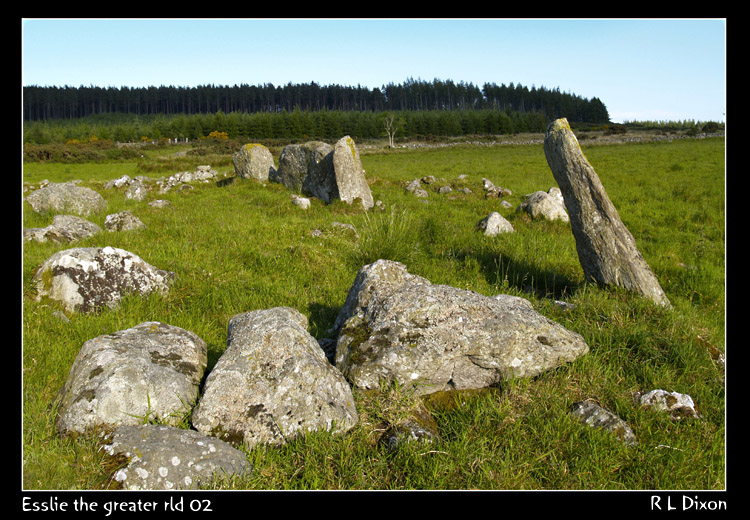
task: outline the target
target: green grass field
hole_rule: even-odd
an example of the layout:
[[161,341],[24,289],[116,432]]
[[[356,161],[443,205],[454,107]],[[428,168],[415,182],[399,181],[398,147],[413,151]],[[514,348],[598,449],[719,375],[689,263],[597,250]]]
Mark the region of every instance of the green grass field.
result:
[[[25,163],[24,182],[79,180],[106,196],[108,211],[88,219],[103,227],[106,214],[129,209],[146,224],[145,230],[99,234],[74,246],[114,246],[133,252],[155,266],[177,273],[169,294],[126,298],[118,309],[59,319],[52,304],[36,301],[32,274],[53,252],[73,246],[27,243],[23,247],[23,488],[27,489],[106,489],[112,476],[93,440],[59,439],[54,428],[54,401],[83,342],[152,319],[191,330],[207,341],[209,371],[225,348],[229,317],[240,312],[278,306],[293,306],[308,317],[312,336],[323,339],[334,321],[360,266],[381,257],[404,262],[410,271],[433,281],[492,295],[502,293],[527,297],[538,311],[585,337],[591,352],[571,364],[529,380],[516,380],[486,391],[465,393],[430,407],[439,429],[440,442],[402,444],[394,452],[376,442],[380,431],[414,401],[393,389],[377,394],[355,392],[361,423],[343,437],[315,432],[279,448],[256,448],[247,454],[255,469],[250,478],[216,482],[221,489],[501,489],[692,490],[725,488],[725,392],[723,366],[716,359],[725,349],[725,143],[723,137],[638,144],[581,146],[673,305],[668,311],[625,291],[585,283],[569,224],[533,221],[514,211],[526,194],[556,185],[540,145],[462,146],[434,149],[366,151],[361,157],[375,200],[383,200],[386,210],[365,213],[338,201],[328,206],[315,199],[307,212],[291,204],[289,191],[281,185],[238,180],[227,186],[196,184],[195,190],[148,196],[172,201],[170,208],[158,209],[125,198],[123,192],[101,190],[101,183],[125,174],[158,177],[208,164],[220,171],[233,171],[229,156],[165,158],[175,149],[150,150],[138,161],[91,164]],[[627,420],[639,442],[628,448],[609,433],[586,426],[569,417],[572,404],[590,398]],[[677,421],[639,406],[633,395],[658,388],[690,394],[702,418]],[[429,174],[448,184],[473,190],[417,199],[404,190],[406,182]],[[515,226],[516,233],[485,238],[474,226],[492,211],[498,211]],[[511,190],[512,209],[501,208],[498,199],[484,199],[482,177]],[[42,227],[51,223],[53,215],[37,215],[23,202],[23,227]],[[354,225],[360,238],[332,224],[336,221]],[[575,304],[571,311],[556,307],[555,299]]]

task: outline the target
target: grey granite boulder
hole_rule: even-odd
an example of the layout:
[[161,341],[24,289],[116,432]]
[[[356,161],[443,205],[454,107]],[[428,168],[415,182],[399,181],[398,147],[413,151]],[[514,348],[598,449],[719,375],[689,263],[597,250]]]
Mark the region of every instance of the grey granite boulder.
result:
[[252,467],[244,453],[227,443],[213,437],[209,437],[192,430],[187,430],[161,425],[125,425],[117,428],[105,437],[102,450],[109,456],[127,463],[113,474],[113,480],[126,490],[185,490],[196,489],[202,484],[208,484],[215,478],[221,478],[251,474]]
[[147,263],[138,256],[122,249],[110,247],[102,248],[73,248],[57,252],[45,261],[34,275],[37,286],[37,299],[48,298],[61,302],[68,312],[91,312],[105,306],[112,308],[117,306],[125,294],[138,294],[145,295],[157,291],[162,292],[167,291],[174,274],[157,268]]
[[515,232],[513,225],[497,212],[492,212],[490,214],[477,224],[478,229],[482,231],[485,236],[495,236],[502,233]]
[[137,217],[129,211],[123,211],[113,214],[107,215],[105,218],[105,229],[110,232],[119,231],[127,231],[145,228],[145,224]]
[[121,425],[138,425],[149,419],[173,425],[179,424],[189,412],[198,395],[199,386],[207,364],[206,342],[192,332],[159,322],[146,322],[129,329],[97,337],[85,342],[79,351],[60,394],[56,426],[59,434],[84,433],[98,429],[109,429]]
[[233,163],[236,176],[244,178],[255,179],[261,181],[267,181],[271,175],[275,172],[273,156],[267,147],[258,143],[250,143],[242,146],[240,150],[233,155]]
[[107,203],[99,193],[89,188],[78,186],[73,183],[51,183],[46,186],[32,192],[26,199],[36,213],[50,212],[57,213],[71,213],[85,217],[106,209]]
[[101,228],[97,225],[82,218],[72,215],[55,215],[52,224],[44,228],[28,228],[24,229],[24,240],[28,241],[64,243],[77,241],[94,235],[101,232]]
[[282,307],[250,312],[234,316],[229,322],[227,347],[206,380],[202,396],[192,416],[192,425],[199,431],[236,444],[244,443],[249,449],[260,444],[279,445],[294,437],[318,430],[344,432],[356,424],[358,417],[351,389],[341,374],[329,363],[317,341],[307,332],[307,318],[294,309]]
[[524,211],[530,215],[534,219],[543,218],[549,220],[560,220],[564,222],[569,222],[569,218],[564,205],[556,195],[548,192],[538,191],[529,195],[516,210],[517,212]]
[[280,155],[278,170],[270,175],[269,180],[282,184],[292,191],[310,194],[328,203],[332,202],[338,195],[332,168],[332,157],[333,147],[326,143],[318,141],[312,141],[301,144],[291,144],[284,147]]
[[393,261],[381,260],[360,269],[334,326],[337,333],[336,365],[352,384],[361,388],[376,389],[383,380],[414,386],[417,395],[446,390],[488,387],[512,377],[531,377],[571,361],[588,352],[588,346],[580,335],[567,329],[536,312],[527,300],[511,296],[488,297],[474,292],[444,285],[434,285],[424,278],[408,273],[404,265]]
[[339,198],[350,205],[359,198],[364,209],[368,209],[374,205],[372,195],[366,180],[357,148],[351,137],[345,136],[333,146],[319,141],[313,141],[302,144],[292,144],[285,146],[281,153],[279,161],[279,169],[268,178],[272,181],[281,183],[291,190],[313,196],[329,204]]

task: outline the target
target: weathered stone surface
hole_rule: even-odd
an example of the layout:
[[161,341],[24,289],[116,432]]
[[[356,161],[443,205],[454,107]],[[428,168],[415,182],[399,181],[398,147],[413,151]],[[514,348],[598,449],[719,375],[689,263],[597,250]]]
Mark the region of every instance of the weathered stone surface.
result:
[[280,155],[278,171],[268,177],[271,181],[281,183],[291,190],[313,196],[327,203],[339,199],[351,204],[357,199],[361,199],[364,210],[373,206],[373,201],[369,186],[366,181],[355,143],[349,136],[345,136],[333,146],[319,141],[313,141],[302,144],[293,144],[285,146]]
[[634,238],[622,222],[616,209],[610,200],[598,176],[585,157],[566,119],[558,119],[549,125],[544,145],[546,158],[563,196],[570,219],[580,263],[587,279],[598,283],[613,285],[637,292],[659,304],[670,307],[670,303],[656,278],[637,247]]
[[343,432],[351,428],[358,420],[351,389],[341,374],[328,362],[322,349],[307,331],[307,318],[294,309],[283,307],[249,312],[234,316],[229,323],[227,348],[207,378],[203,394],[192,416],[192,423],[197,430],[233,443],[244,443],[248,448],[261,444],[279,445],[296,436],[317,430]]
[[249,178],[261,181],[267,181],[271,175],[275,172],[273,156],[266,146],[256,143],[250,143],[242,146],[240,150],[233,155],[233,162],[236,176],[244,178]]
[[380,260],[362,268],[358,273],[334,326],[337,333],[336,365],[352,384],[362,388],[376,389],[382,380],[414,385],[417,396],[444,390],[487,387],[513,377],[529,377],[571,361],[589,351],[582,337],[535,312],[528,301],[515,297],[487,297],[474,292],[443,285],[434,285],[424,278],[408,273],[404,265],[396,262]]
[[60,392],[56,426],[59,433],[85,433],[97,428],[109,429],[124,424],[134,425],[143,423],[145,418],[158,420],[171,425],[177,425],[182,421],[197,397],[200,383],[207,364],[206,344],[202,339],[190,331],[158,322],[146,322],[129,329],[97,337],[84,343]]
[[78,186],[72,183],[51,183],[46,186],[32,192],[26,199],[36,213],[48,212],[71,213],[85,217],[104,210],[107,205],[103,197],[92,189]]
[[159,425],[127,425],[119,427],[105,437],[102,449],[108,456],[127,461],[126,466],[116,471],[113,478],[125,490],[181,490],[196,489],[202,483],[210,483],[214,477],[219,478],[247,475],[252,472],[252,467],[244,453],[227,443],[213,437],[206,436],[195,431]]
[[318,141],[311,141],[303,144],[291,144],[283,147],[279,160],[279,169],[268,178],[272,181],[281,183],[289,189],[294,191],[307,193],[329,203],[338,197],[338,193],[333,172],[332,157],[333,147],[326,143]]
[[154,291],[167,291],[169,282],[175,277],[173,273],[155,268],[133,253],[113,247],[102,248],[74,248],[57,252],[44,262],[34,275],[37,286],[37,299],[47,297],[62,303],[68,312],[90,312],[104,306],[115,307],[125,294],[148,294]]
[[370,209],[374,204],[370,189],[366,180],[357,148],[351,137],[346,136],[335,143],[333,155],[333,165],[339,198],[349,204],[353,203],[356,199],[360,199],[364,209]]
[[626,422],[608,410],[591,401],[586,400],[575,403],[571,412],[572,416],[580,420],[589,426],[603,429],[612,432],[622,441],[628,445],[633,445],[637,443],[636,438],[632,430]]
[[511,223],[508,221],[497,212],[492,212],[484,219],[477,224],[478,229],[482,231],[485,236],[495,236],[502,233],[514,232],[515,231]]
[[640,405],[659,411],[668,412],[673,419],[689,418],[697,418],[699,415],[692,399],[689,395],[676,392],[669,392],[659,389],[657,389],[640,396]]
[[569,222],[569,217],[564,206],[557,197],[553,196],[546,192],[542,191],[538,191],[529,195],[521,205],[519,205],[516,211],[526,211],[533,219],[542,218],[550,220],[561,220],[565,222]]
[[144,223],[129,211],[124,211],[113,214],[107,215],[105,219],[105,229],[110,232],[119,231],[126,231],[146,228]]
[[25,241],[67,243],[83,239],[94,235],[102,231],[99,226],[82,218],[71,215],[54,215],[52,224],[44,228],[25,228],[23,232]]

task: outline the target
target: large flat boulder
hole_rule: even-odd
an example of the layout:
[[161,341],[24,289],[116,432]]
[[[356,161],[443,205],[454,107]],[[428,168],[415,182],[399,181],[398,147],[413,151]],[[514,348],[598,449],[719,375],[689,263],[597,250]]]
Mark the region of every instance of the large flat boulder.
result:
[[213,437],[206,436],[195,431],[160,425],[122,425],[106,436],[102,446],[104,453],[117,460],[124,460],[126,464],[114,473],[113,479],[124,490],[185,490],[196,489],[202,484],[209,484],[214,478],[218,479],[250,474],[252,467],[244,453],[227,443]]
[[353,385],[367,389],[377,389],[383,380],[413,386],[417,396],[440,391],[488,387],[513,377],[531,377],[571,361],[588,352],[588,347],[581,336],[548,319],[535,311],[527,299],[506,295],[491,297],[445,285],[434,285],[429,280],[409,273],[404,265],[393,261],[381,260],[362,268],[358,273],[334,326],[338,333],[335,364]]

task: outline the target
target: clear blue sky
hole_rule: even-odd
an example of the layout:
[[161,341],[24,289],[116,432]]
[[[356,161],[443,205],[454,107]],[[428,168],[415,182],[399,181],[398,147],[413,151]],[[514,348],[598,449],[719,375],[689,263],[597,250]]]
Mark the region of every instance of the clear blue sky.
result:
[[175,86],[303,83],[334,84],[374,88],[412,78],[430,81],[437,79],[469,82],[481,88],[484,83],[509,84],[555,88],[587,98],[598,97],[606,106],[613,121],[638,120],[672,120],[725,121],[726,106],[726,19],[383,19],[26,19],[22,20],[22,80],[24,85],[127,87],[171,85]]

